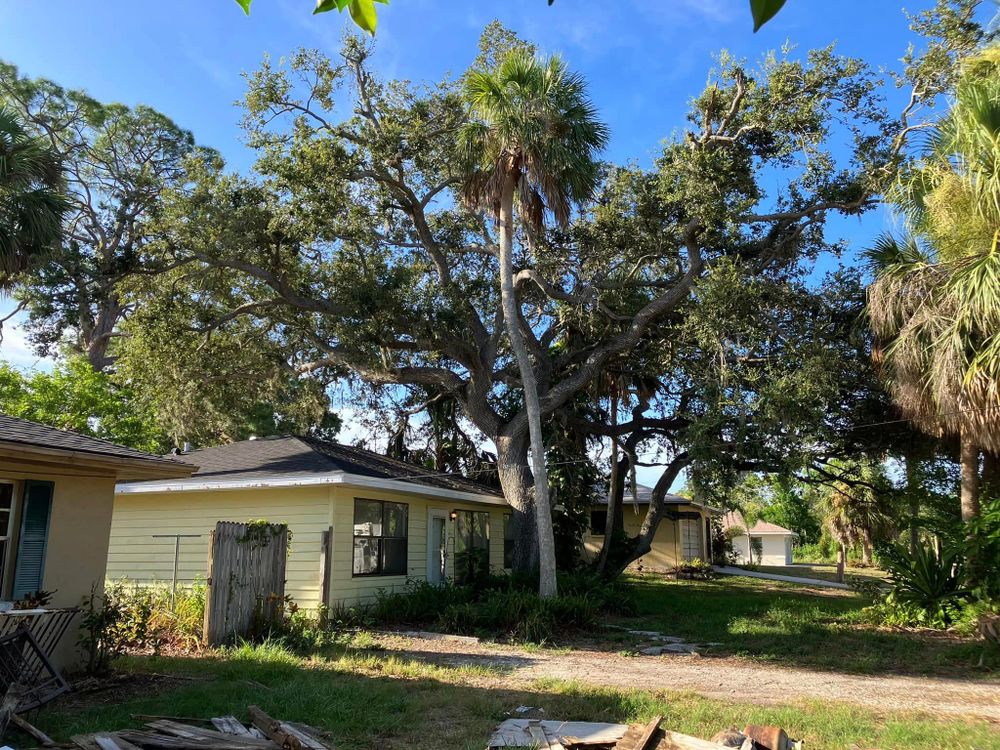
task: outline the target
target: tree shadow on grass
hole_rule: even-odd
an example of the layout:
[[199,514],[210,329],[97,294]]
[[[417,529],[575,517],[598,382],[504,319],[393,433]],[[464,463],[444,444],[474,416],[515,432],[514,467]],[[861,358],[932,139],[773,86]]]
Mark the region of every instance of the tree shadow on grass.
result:
[[[618,619],[617,625],[682,637],[693,643],[722,643],[700,652],[705,657],[741,656],[772,664],[852,674],[879,674],[990,679],[1000,678],[1000,649],[984,641],[938,631],[909,631],[878,628],[864,623],[860,612],[867,602],[852,594],[747,579],[727,578],[703,582],[675,581],[647,577],[631,579],[640,609],[636,617]],[[629,640],[614,633],[605,650],[621,650]],[[588,639],[599,648],[600,638]]]
[[57,702],[31,718],[59,741],[75,734],[142,726],[137,714],[209,718],[231,714],[246,720],[246,706],[256,704],[280,719],[307,723],[328,732],[337,750],[404,748],[411,750],[438,750],[450,748],[483,748],[494,727],[521,704],[541,708],[548,719],[630,723],[663,714],[666,727],[706,739],[723,728],[751,723],[780,725],[816,750],[850,745],[879,746],[884,750],[964,745],[989,746],[992,728],[984,722],[964,721],[939,722],[911,715],[873,717],[867,709],[833,705],[760,706],[701,698],[689,693],[645,692],[589,688],[569,683],[546,683],[529,690],[509,690],[487,674],[401,661],[390,654],[361,654],[347,669],[342,661],[305,660],[271,654],[260,657],[145,658],[129,662],[130,669],[195,677],[111,703],[75,701],[67,707]]

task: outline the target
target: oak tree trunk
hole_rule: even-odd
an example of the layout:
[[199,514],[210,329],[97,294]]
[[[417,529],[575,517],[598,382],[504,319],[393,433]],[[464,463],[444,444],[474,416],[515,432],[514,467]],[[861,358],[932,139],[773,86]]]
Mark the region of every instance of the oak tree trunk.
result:
[[527,442],[523,434],[515,437],[501,436],[494,439],[497,449],[497,469],[504,497],[512,509],[512,531],[514,542],[512,568],[514,572],[527,575],[533,572],[538,566],[538,551],[534,500],[532,494],[533,479],[528,465]]
[[651,492],[650,503],[645,516],[637,538],[627,556],[621,562],[614,566],[613,574],[607,577],[616,577],[622,574],[629,565],[650,552],[655,535],[663,516],[665,495],[682,470],[688,465],[689,461],[686,456],[676,458],[667,465]]
[[630,462],[628,455],[619,459],[614,455],[612,459],[607,508],[607,512],[604,536],[597,563],[597,570],[601,575],[607,570],[608,562],[618,530],[623,527],[623,505],[625,480]]
[[537,383],[529,354],[520,329],[520,317],[513,277],[513,196],[516,178],[510,173],[506,178],[500,202],[499,221],[499,258],[502,304],[506,331],[520,371],[531,446],[531,469],[534,480],[534,494],[539,566],[539,596],[544,597],[556,596],[557,590],[554,533],[548,489],[545,449],[542,431],[541,413]]

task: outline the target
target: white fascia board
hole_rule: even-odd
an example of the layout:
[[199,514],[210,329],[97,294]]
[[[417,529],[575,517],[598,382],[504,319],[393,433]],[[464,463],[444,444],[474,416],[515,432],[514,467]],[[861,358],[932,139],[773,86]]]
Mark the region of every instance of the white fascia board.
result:
[[290,477],[259,478],[228,480],[208,480],[200,481],[196,478],[177,481],[132,482],[118,483],[115,489],[115,495],[150,494],[205,491],[218,491],[334,485],[339,484],[358,487],[389,490],[490,505],[508,506],[502,497],[421,485],[399,480],[386,479],[342,472],[327,472],[323,473]]

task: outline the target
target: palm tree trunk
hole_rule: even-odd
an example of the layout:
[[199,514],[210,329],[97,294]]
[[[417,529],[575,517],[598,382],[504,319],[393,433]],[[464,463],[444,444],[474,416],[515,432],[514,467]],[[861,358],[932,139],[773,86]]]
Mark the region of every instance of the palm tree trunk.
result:
[[987,500],[991,500],[996,498],[1000,492],[1000,455],[992,451],[983,451],[982,493],[986,493]]
[[961,441],[961,517],[963,521],[968,522],[979,515],[980,493],[980,481],[979,470],[980,450],[967,435],[963,433]]
[[862,556],[862,564],[867,567],[872,565],[872,546],[871,533],[870,529],[864,529],[861,534]]
[[845,576],[846,554],[846,545],[841,541],[838,546],[837,563],[837,582],[843,583]]
[[919,543],[919,518],[920,506],[918,490],[918,476],[917,472],[918,462],[914,451],[910,451],[905,455],[906,475],[906,490],[909,508],[909,548],[911,555],[916,553]]
[[537,538],[539,557],[539,596],[544,597],[556,596],[557,591],[554,532],[549,498],[545,449],[542,433],[541,413],[537,383],[528,351],[519,326],[520,315],[513,279],[513,197],[515,182],[514,175],[507,175],[501,197],[499,216],[500,231],[499,258],[502,305],[506,330],[520,371],[530,438],[532,474],[534,479]]

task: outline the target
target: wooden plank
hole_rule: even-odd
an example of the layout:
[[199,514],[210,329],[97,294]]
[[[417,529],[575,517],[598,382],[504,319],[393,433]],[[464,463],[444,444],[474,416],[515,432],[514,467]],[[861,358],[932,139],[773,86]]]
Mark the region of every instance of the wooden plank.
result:
[[691,736],[668,730],[663,730],[661,738],[656,746],[656,750],[726,750],[723,746]]
[[149,731],[123,730],[118,732],[117,736],[142,747],[154,747],[169,750],[274,750],[275,745],[268,742],[262,745],[261,741],[248,737],[236,737],[219,733],[221,740],[210,737],[197,737],[193,736],[185,737]]
[[594,745],[613,745],[622,738],[628,728],[626,725],[595,722],[566,722],[543,720],[510,719],[504,721],[496,727],[489,741],[489,747],[530,747],[535,743],[528,731],[529,722],[536,721],[549,737],[573,737],[584,743]]
[[122,750],[142,750],[138,746],[120,737],[120,735],[116,733],[109,735],[115,739],[115,744]]
[[113,737],[106,734],[96,734],[93,739],[101,750],[122,750]]
[[211,722],[216,729],[225,734],[239,736],[251,736],[249,730],[234,716],[231,715],[227,716],[211,718]]
[[30,723],[26,720],[16,714],[12,714],[9,721],[21,731],[27,734],[44,746],[51,746],[55,744],[52,738]]
[[297,736],[288,732],[281,727],[281,722],[274,719],[257,706],[251,705],[248,710],[252,723],[270,740],[286,750],[303,750],[303,745]]
[[73,735],[70,739],[72,743],[83,750],[100,750],[100,747],[95,740],[95,734],[92,733],[88,734],[83,734]]
[[266,739],[262,740],[254,738],[247,732],[245,736],[235,737],[233,735],[210,729],[195,727],[168,720],[159,720],[146,724],[151,728],[167,734],[188,739],[219,743],[244,747],[253,747],[265,750],[273,748],[273,744]]
[[663,719],[663,716],[657,716],[645,725],[639,724],[631,725],[616,746],[616,750],[647,750]]
[[280,722],[280,728],[289,734],[296,737],[305,750],[331,750],[330,746],[321,741],[312,731],[308,731],[312,728],[304,729],[299,726],[289,722]]
[[548,737],[539,722],[532,721],[528,726],[528,731],[535,745],[541,750],[548,750],[550,746]]

